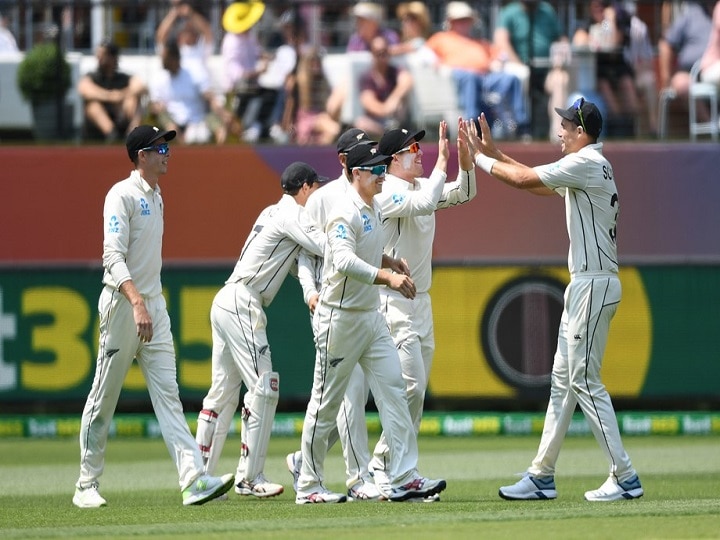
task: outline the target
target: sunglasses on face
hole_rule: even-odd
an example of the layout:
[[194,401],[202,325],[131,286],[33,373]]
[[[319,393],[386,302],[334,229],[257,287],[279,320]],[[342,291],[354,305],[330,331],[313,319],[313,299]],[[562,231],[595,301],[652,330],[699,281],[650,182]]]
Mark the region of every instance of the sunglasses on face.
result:
[[168,143],[161,143],[161,144],[153,146],[142,148],[139,150],[146,151],[156,151],[158,154],[163,155],[167,154],[169,151],[169,147]]
[[402,153],[406,152],[413,153],[418,153],[420,149],[419,143],[417,142],[413,142],[413,143],[406,147],[401,149],[397,152],[395,153]]
[[583,114],[582,111],[582,107],[585,103],[584,97],[580,97],[573,103],[573,107],[577,112],[581,125],[586,133],[588,128],[585,127]]
[[370,171],[372,175],[381,176],[385,174],[387,170],[387,165],[377,165],[370,167],[356,167],[356,169],[361,170]]

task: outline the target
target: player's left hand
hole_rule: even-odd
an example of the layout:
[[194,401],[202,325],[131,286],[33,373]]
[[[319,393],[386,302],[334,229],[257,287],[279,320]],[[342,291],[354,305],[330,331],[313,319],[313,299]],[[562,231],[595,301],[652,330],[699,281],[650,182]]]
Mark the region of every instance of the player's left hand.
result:
[[471,170],[474,166],[473,158],[475,149],[471,145],[468,131],[469,129],[468,122],[464,121],[461,116],[458,120],[458,132],[457,143],[458,159],[461,169],[465,171]]
[[501,159],[501,154],[497,148],[492,137],[491,131],[484,113],[481,114],[478,120],[480,130],[479,134],[475,122],[471,122],[470,134],[471,132],[472,143],[476,150],[489,157],[497,159]]

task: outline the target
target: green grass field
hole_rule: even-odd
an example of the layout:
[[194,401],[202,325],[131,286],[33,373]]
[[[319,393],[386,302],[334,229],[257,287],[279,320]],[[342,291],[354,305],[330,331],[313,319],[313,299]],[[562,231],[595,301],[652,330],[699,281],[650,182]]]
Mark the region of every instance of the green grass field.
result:
[[[287,491],[277,498],[262,500],[242,498],[231,492],[229,500],[183,508],[174,467],[162,440],[125,439],[109,440],[105,473],[101,480],[101,492],[108,501],[108,507],[83,511],[73,506],[71,500],[78,471],[78,445],[75,439],[46,440],[0,439],[0,477],[3,487],[0,497],[0,538],[171,538],[211,540],[228,538],[314,540],[329,538],[360,539],[410,538],[417,540],[497,538],[560,539],[720,538],[720,440],[716,437],[625,437],[626,446],[641,477],[646,496],[638,500],[609,503],[589,503],[583,500],[583,492],[600,486],[607,474],[606,464],[592,437],[568,437],[561,453],[556,480],[559,496],[555,501],[509,502],[497,497],[497,487],[516,481],[515,474],[524,470],[535,453],[538,437],[421,438],[421,472],[427,476],[447,478],[449,486],[438,503],[351,503],[335,505],[296,505],[283,457],[300,444],[297,438],[273,438],[266,468],[267,477],[284,484]],[[337,490],[343,489],[343,466],[339,449],[333,449],[327,463],[328,486]],[[221,473],[234,471],[239,439],[229,439],[221,464]]]

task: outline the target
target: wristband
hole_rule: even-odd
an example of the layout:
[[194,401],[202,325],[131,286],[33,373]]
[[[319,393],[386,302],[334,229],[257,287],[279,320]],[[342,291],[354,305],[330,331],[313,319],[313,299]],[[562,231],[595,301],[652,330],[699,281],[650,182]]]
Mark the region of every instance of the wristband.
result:
[[481,153],[476,155],[475,160],[476,165],[482,169],[482,170],[488,174],[491,174],[492,168],[494,164],[499,160],[491,158]]

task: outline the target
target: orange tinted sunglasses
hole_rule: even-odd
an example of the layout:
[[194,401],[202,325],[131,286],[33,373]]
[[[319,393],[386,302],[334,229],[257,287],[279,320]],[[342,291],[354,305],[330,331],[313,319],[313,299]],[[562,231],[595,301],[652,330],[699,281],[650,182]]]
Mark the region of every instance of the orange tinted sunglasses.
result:
[[420,149],[420,146],[418,142],[413,142],[413,143],[406,147],[401,149],[397,152],[395,153],[402,153],[406,152],[413,153],[418,153]]

